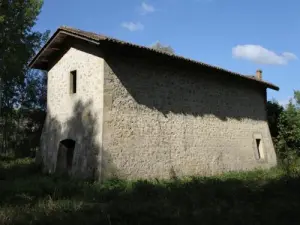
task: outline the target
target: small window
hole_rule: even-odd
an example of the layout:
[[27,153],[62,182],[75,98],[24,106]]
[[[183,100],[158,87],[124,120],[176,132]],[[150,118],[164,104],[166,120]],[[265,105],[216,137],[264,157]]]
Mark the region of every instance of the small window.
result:
[[77,90],[77,71],[75,70],[76,71],[71,71],[70,76],[70,92],[71,94],[75,94]]
[[261,140],[260,138],[256,138],[256,146],[258,157],[258,159],[264,159],[263,145]]

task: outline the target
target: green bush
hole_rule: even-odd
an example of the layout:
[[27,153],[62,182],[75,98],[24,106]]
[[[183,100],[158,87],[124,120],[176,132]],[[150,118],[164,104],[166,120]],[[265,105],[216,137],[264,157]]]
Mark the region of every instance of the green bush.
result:
[[299,161],[300,151],[300,111],[299,106],[298,92],[295,92],[295,96],[294,99],[291,99],[285,110],[280,114],[278,124],[278,135],[276,139],[275,144],[280,165],[287,170],[288,173],[293,173],[297,167]]

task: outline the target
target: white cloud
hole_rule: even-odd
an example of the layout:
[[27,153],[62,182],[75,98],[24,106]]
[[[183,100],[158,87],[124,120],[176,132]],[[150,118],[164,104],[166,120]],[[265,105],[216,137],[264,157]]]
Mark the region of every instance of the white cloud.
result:
[[259,45],[238,45],[232,49],[232,51],[233,57],[247,60],[260,64],[265,64],[282,65],[286,65],[289,61],[298,59],[296,58],[298,57],[294,54],[289,52],[285,52],[281,54],[278,54]]
[[128,29],[128,30],[133,32],[134,31],[142,30],[144,29],[144,25],[142,23],[138,22],[137,23],[131,22],[123,22],[121,25],[123,28]]
[[289,52],[285,52],[281,54],[283,55],[282,56],[289,60],[296,60],[297,58],[298,57],[294,54]]
[[151,5],[144,2],[143,2],[140,8],[140,11],[142,15],[144,15],[155,12],[156,11],[155,7]]

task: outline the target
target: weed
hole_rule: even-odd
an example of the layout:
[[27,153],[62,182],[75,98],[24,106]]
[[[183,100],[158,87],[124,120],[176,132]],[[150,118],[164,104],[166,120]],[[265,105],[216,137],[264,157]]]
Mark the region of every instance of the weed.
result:
[[163,180],[150,180],[127,181],[114,179],[103,183],[77,180],[42,175],[31,159],[15,159],[7,157],[0,160],[0,224],[108,224],[225,224],[273,224],[300,224],[300,216],[298,212],[300,205],[300,177],[295,173],[291,176],[287,176],[282,168],[274,168],[267,171],[259,170],[248,172],[234,172],[212,177],[188,177],[183,179]]

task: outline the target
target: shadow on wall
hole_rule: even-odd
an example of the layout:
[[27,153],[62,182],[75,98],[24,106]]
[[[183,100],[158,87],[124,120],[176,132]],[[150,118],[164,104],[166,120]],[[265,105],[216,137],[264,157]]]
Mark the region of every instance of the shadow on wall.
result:
[[[266,120],[266,115],[264,103],[265,99],[265,90],[264,88],[250,82],[240,81],[237,79],[220,74],[215,74],[209,71],[205,71],[201,74],[202,69],[192,67],[177,65],[173,62],[158,62],[149,60],[145,62],[141,59],[134,59],[130,57],[123,57],[114,53],[106,55],[106,60],[109,67],[110,73],[114,73],[126,90],[118,90],[119,86],[114,86],[114,92],[122,94],[126,96],[127,92],[131,95],[138,104],[143,105],[151,109],[158,110],[166,116],[169,113],[198,116],[213,115],[222,120],[226,120],[229,118],[238,119],[249,118],[255,120]],[[165,64],[170,64],[170,66],[165,66]]]
[[[85,103],[81,101],[77,101],[74,105],[74,109],[71,117],[62,122],[57,117],[51,116],[51,112],[48,112],[41,140],[41,149],[37,157],[37,163],[42,165],[43,171],[47,173],[68,174],[77,178],[92,179],[98,180],[102,177],[110,176],[111,177],[117,174],[115,167],[110,159],[110,155],[102,149],[101,138],[101,128],[97,120],[97,113],[92,111],[92,101]],[[103,163],[101,167],[101,158],[105,159]]]

